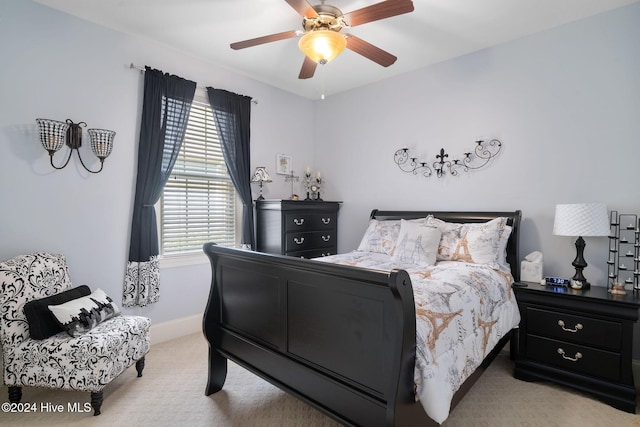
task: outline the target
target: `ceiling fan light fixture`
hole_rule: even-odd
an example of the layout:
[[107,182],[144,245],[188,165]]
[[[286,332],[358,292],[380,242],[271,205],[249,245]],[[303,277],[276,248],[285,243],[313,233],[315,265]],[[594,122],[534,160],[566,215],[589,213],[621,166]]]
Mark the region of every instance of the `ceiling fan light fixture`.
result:
[[300,39],[298,44],[301,51],[308,57],[317,63],[324,64],[331,61],[341,53],[345,49],[347,42],[345,37],[336,31],[330,30],[316,30],[308,32]]

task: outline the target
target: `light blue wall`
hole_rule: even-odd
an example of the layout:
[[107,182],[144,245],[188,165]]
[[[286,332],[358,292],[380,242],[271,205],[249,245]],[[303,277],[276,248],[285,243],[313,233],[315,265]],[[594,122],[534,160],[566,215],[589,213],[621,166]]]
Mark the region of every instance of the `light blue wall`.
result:
[[[0,260],[32,251],[60,252],[67,255],[73,283],[102,288],[118,302],[121,295],[129,242],[131,207],[134,193],[138,127],[141,112],[143,77],[139,72],[129,69],[129,64],[146,65],[195,81],[202,86],[212,86],[251,96],[260,102],[252,108],[252,166],[264,165],[274,172],[276,152],[288,154],[300,164],[313,166],[311,141],[300,138],[313,123],[313,107],[310,101],[238,75],[153,43],[109,30],[25,0],[3,0],[0,6],[0,152]],[[64,120],[84,121],[91,127],[116,130],[113,154],[106,160],[104,171],[96,175],[86,174],[75,157],[64,170],[54,171],[49,164],[48,155],[38,142],[35,121],[37,117]],[[204,309],[210,283],[210,266],[205,264],[162,270],[160,303],[138,310],[126,310],[149,316],[156,323],[201,313]],[[265,188],[266,197],[281,197],[291,191],[283,176],[274,175],[274,181]],[[82,151],[93,169],[98,163],[85,142]],[[62,154],[56,154],[57,165],[62,162]]]
[[[342,225],[339,251],[347,251],[356,248],[366,226],[367,217],[372,208],[394,209],[475,210],[523,210],[521,256],[538,249],[545,254],[545,274],[569,277],[574,273],[571,263],[575,255],[574,238],[555,236],[551,233],[555,204],[598,201],[606,203],[609,209],[640,214],[640,191],[638,168],[640,148],[640,5],[636,4],[465,56],[328,98],[315,104],[316,136],[315,157],[327,180],[327,197],[345,201],[340,219]],[[477,138],[498,138],[504,142],[503,152],[488,168],[464,176],[426,179],[400,172],[392,157],[397,149],[408,146],[422,158],[434,159],[441,147],[458,156],[472,149]],[[587,278],[596,284],[606,284],[607,238],[586,238]],[[323,138],[328,131],[333,138]]]
[[[136,162],[136,143],[141,105],[142,75],[128,68],[128,63],[151,66],[199,82],[252,96],[259,100],[252,113],[252,163],[274,169],[276,153],[290,154],[297,172],[308,166],[322,171],[328,186],[323,198],[345,201],[340,214],[341,251],[356,248],[371,209],[523,209],[522,255],[536,249],[545,252],[545,274],[565,276],[572,275],[573,239],[551,235],[555,203],[601,201],[622,212],[640,212],[640,193],[636,166],[640,157],[640,58],[636,41],[640,40],[640,3],[348,92],[312,102],[147,41],[120,34],[23,0],[4,0],[0,5],[0,193],[0,260],[37,249],[67,253],[74,283],[103,287],[110,295],[120,295],[126,261]],[[53,171],[36,137],[35,117],[84,121],[91,127],[103,127],[117,131],[114,151],[101,174],[90,176],[78,168],[76,159],[64,171]],[[401,173],[393,162],[393,151],[407,145],[423,156],[433,156],[442,146],[453,153],[468,151],[478,137],[496,137],[504,141],[504,151],[490,168],[467,176],[427,180]],[[207,264],[163,270],[161,302],[139,311],[157,323],[196,314],[203,310],[211,276]],[[606,239],[587,238],[587,277],[595,283],[605,281]],[[275,181],[264,188],[268,198],[288,198],[291,186],[274,173]],[[303,137],[315,126],[314,139]]]

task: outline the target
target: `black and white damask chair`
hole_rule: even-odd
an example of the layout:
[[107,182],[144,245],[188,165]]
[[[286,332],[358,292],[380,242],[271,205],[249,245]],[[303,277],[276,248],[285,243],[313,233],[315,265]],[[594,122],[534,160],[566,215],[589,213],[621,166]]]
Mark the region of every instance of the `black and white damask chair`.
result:
[[119,314],[118,307],[99,288],[92,293],[87,286],[72,287],[67,265],[64,255],[35,253],[16,257],[0,263],[0,345],[3,355],[3,381],[9,387],[9,402],[19,402],[22,397],[22,386],[42,387],[90,392],[94,415],[99,415],[105,386],[135,362],[139,378],[144,366],[144,358],[150,347],[150,319],[139,316],[124,316]]

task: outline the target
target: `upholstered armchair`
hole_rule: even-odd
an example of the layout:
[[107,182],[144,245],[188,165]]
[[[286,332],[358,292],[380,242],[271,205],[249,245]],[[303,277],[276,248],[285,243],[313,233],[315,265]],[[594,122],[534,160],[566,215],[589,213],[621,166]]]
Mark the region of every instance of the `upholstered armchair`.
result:
[[[75,390],[90,392],[94,415],[99,415],[105,386],[135,362],[139,378],[144,366],[144,358],[150,347],[149,329],[151,320],[145,317],[120,315],[117,306],[99,289],[88,295],[90,291],[88,286],[73,288],[64,255],[35,253],[16,257],[0,263],[0,340],[3,356],[2,370],[4,383],[9,387],[9,401],[16,403],[22,398],[22,386]],[[78,307],[83,301],[95,304],[96,308],[89,309],[81,308],[79,317],[66,314],[70,320],[68,324],[60,323],[60,313],[53,314],[54,308]]]

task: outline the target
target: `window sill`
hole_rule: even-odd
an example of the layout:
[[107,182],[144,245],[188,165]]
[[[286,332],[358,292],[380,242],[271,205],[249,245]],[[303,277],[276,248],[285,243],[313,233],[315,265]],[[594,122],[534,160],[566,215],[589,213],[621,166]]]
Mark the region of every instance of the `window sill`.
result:
[[209,262],[208,257],[203,253],[193,252],[195,253],[164,255],[160,257],[160,269],[164,269],[203,264],[208,264]]

